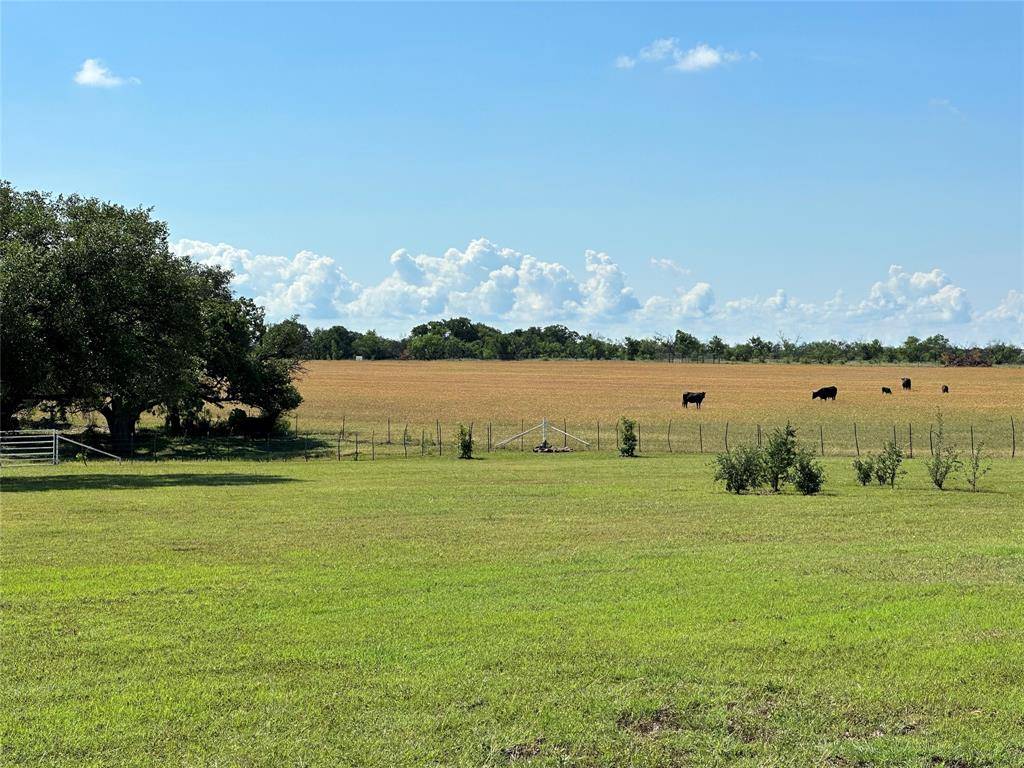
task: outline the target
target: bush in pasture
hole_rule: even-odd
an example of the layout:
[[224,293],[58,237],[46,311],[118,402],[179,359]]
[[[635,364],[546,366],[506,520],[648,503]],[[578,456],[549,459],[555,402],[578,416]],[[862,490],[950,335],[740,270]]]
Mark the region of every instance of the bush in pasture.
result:
[[788,421],[784,428],[774,428],[767,439],[762,457],[763,479],[770,487],[773,492],[778,492],[789,479],[798,455],[796,440],[796,430]]
[[904,459],[904,453],[895,441],[890,440],[885,445],[874,462],[874,475],[880,485],[889,485],[894,489],[897,478],[906,474],[906,470],[901,467]]
[[991,469],[991,463],[984,451],[984,442],[978,442],[976,446],[972,446],[968,454],[968,458],[964,464],[964,472],[966,481],[972,492],[976,492],[978,483],[984,475],[988,473]]
[[619,451],[621,456],[626,457],[631,457],[635,456],[638,441],[635,420],[629,418],[623,417],[620,422]]
[[764,477],[764,461],[762,451],[754,446],[741,446],[733,451],[719,454],[715,458],[715,470],[714,479],[725,483],[725,487],[728,492],[739,494],[756,488],[762,484]]
[[869,454],[865,459],[856,458],[852,463],[856,473],[858,482],[863,486],[867,486],[874,477],[875,467],[875,462],[874,457]]
[[472,459],[473,447],[473,441],[472,430],[460,424],[458,436],[459,459]]
[[942,490],[950,474],[963,465],[959,453],[954,443],[948,441],[944,433],[944,424],[942,415],[940,410],[936,415],[937,423],[937,428],[932,434],[932,454],[925,462],[929,477],[936,488]]
[[795,488],[803,495],[810,495],[817,494],[822,489],[825,478],[825,474],[823,466],[815,460],[813,452],[806,449],[797,451],[791,472],[792,482]]

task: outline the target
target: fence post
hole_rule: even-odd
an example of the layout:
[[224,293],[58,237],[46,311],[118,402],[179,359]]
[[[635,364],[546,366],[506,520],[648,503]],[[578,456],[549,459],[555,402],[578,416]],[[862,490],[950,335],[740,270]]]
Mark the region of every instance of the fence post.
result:
[[699,450],[702,455],[703,452],[703,445],[702,428],[702,424],[698,422],[699,444]]
[[668,426],[667,438],[668,448],[669,452],[672,453],[671,434],[672,419],[670,419]]
[[354,455],[354,460],[358,462],[359,456],[359,438],[358,431],[354,433],[355,450]]
[[341,459],[341,433],[339,432],[337,439],[337,460],[340,461]]
[[729,422],[727,421],[725,425],[725,431],[724,440],[725,448],[726,452],[729,452],[728,441],[728,436]]
[[346,418],[344,414],[343,413],[343,417],[341,431],[341,437],[343,441],[345,439],[346,429]]
[[59,463],[58,442],[57,430],[53,428],[52,433],[52,462],[55,466]]
[[371,460],[375,460],[375,431],[371,430]]
[[757,446],[760,450],[762,443],[761,428],[759,424],[757,424]]
[[859,459],[860,456],[859,443],[857,431],[857,426],[855,421],[853,424],[854,437],[855,441],[855,446],[856,454]]
[[933,436],[933,432],[932,425],[929,425],[929,443],[930,455],[934,457]]
[[391,432],[391,420],[389,415],[387,418],[387,439],[386,444],[390,445],[392,443]]
[[975,448],[974,431],[973,424],[971,424],[970,429],[971,446],[972,456],[973,456],[975,452]]
[[[525,447],[524,436],[521,435],[520,440],[520,451],[524,451]],[[521,418],[521,432],[525,431],[525,420]]]
[[421,449],[421,456],[425,456],[425,430],[421,430],[421,443],[420,441]]
[[596,446],[597,450],[600,450],[600,422],[598,419],[597,424],[597,437]]
[[894,423],[893,428],[893,443],[894,445],[898,445],[896,425]]
[[912,423],[908,423],[908,428],[909,450],[909,458],[913,459],[913,442]]
[[642,452],[641,431],[639,420],[636,424],[637,444],[637,452]]
[[408,448],[409,436],[408,429],[408,425],[406,422],[403,432],[403,443],[404,457],[408,459]]
[[442,455],[442,445],[441,441],[442,437],[440,424],[438,419],[436,421],[437,440],[438,454],[439,456]]
[[1011,454],[1011,458],[1015,458],[1016,441],[1015,438],[1015,425],[1014,418],[1011,414],[1011,437],[1012,443]]
[[491,422],[488,422],[487,431],[487,452],[491,452],[492,448],[492,426]]
[[565,419],[563,417],[563,447],[567,447],[567,424]]

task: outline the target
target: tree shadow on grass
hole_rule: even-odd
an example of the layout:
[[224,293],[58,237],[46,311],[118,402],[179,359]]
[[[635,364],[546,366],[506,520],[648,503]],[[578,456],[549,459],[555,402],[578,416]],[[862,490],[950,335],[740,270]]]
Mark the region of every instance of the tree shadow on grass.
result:
[[224,487],[254,485],[265,485],[298,482],[292,478],[275,475],[251,475],[239,473],[177,473],[137,475],[108,473],[82,474],[31,476],[6,475],[0,479],[0,492],[5,493],[59,490],[65,491],[82,490],[136,490],[181,487]]

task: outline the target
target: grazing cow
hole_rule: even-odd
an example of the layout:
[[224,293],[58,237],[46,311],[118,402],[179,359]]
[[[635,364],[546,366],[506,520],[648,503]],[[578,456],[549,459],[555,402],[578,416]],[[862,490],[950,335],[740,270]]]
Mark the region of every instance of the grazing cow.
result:
[[948,385],[943,384],[941,387],[941,391],[944,395],[949,393],[949,389]]
[[837,395],[837,386],[829,386],[827,387],[823,387],[812,392],[812,399],[835,400]]
[[700,409],[702,402],[705,398],[706,392],[690,392],[688,391],[683,393],[681,402],[684,408],[688,408],[688,404],[693,403],[697,409]]
[[902,389],[905,391],[911,391],[911,378],[902,378],[901,383]]
[[890,387],[884,386],[880,388],[883,394],[891,395],[892,391]]

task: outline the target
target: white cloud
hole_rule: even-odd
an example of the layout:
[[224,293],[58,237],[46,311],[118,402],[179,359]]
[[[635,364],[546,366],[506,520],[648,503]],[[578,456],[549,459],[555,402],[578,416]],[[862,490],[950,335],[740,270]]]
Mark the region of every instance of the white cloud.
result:
[[269,316],[276,321],[297,313],[307,319],[317,319],[336,316],[338,308],[355,297],[361,287],[348,279],[340,268],[335,267],[333,259],[305,250],[290,258],[261,255],[223,243],[213,244],[194,240],[182,239],[170,247],[178,256],[187,256],[198,263],[220,267],[234,272],[232,284],[235,289],[265,307]]
[[687,276],[691,274],[691,270],[682,267],[675,263],[672,259],[664,258],[651,258],[649,262],[651,266],[682,276]]
[[114,74],[98,59],[91,58],[86,58],[74,77],[74,82],[82,86],[111,88],[127,84],[141,84],[141,80],[136,77],[123,78]]
[[[706,337],[716,333],[733,340],[756,334],[770,338],[780,333],[804,339],[878,337],[886,341],[900,341],[909,334],[925,336],[938,332],[970,344],[997,338],[1024,342],[1024,291],[1012,289],[998,305],[984,312],[975,312],[964,288],[953,283],[942,270],[910,271],[893,264],[885,278],[865,287],[864,294],[849,300],[840,290],[825,301],[804,301],[779,288],[765,296],[733,296],[720,301],[707,281],[683,284],[640,301],[620,265],[606,253],[590,250],[583,252],[581,280],[565,263],[547,261],[481,238],[470,242],[464,249],[450,248],[439,256],[397,250],[386,261],[390,272],[378,282],[363,286],[350,280],[334,258],[303,250],[291,257],[262,255],[226,244],[182,239],[172,246],[174,253],[234,271],[233,287],[265,306],[271,321],[297,314],[315,326],[339,322],[361,329],[377,327],[399,334],[425,319],[461,315],[507,327],[558,322],[586,331],[626,334],[669,333],[680,327]],[[687,272],[670,259],[649,259],[650,266],[683,277]]]
[[686,50],[679,47],[678,39],[673,37],[657,39],[640,50],[635,58],[628,55],[620,55],[616,60],[616,67],[632,69],[638,61],[651,62],[670,62],[668,69],[685,72],[694,72],[711,69],[730,63],[759,60],[759,55],[753,51],[746,53],[727,50],[721,47],[714,47],[702,42]]
[[674,57],[678,52],[678,42],[677,38],[662,38],[654,41],[650,44],[640,50],[639,57],[645,61],[660,61],[670,57]]
[[964,117],[964,113],[948,99],[944,98],[933,98],[929,100],[929,106],[933,109],[945,112],[956,117]]
[[935,268],[929,272],[908,273],[900,265],[891,265],[888,280],[876,282],[871,288],[868,297],[850,309],[849,316],[854,317],[881,318],[898,317],[909,319],[948,322],[965,322],[971,318],[971,307],[963,288],[953,285],[941,270]]

